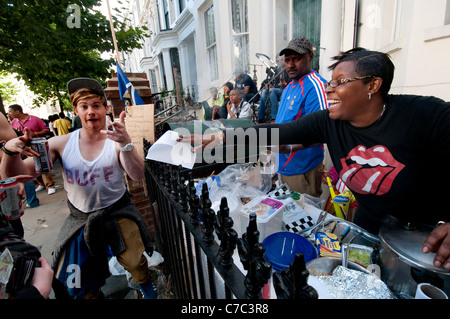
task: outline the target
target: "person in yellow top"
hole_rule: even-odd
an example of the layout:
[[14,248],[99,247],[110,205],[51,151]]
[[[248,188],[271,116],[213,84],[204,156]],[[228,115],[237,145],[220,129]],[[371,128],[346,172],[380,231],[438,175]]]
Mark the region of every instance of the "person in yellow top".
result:
[[60,118],[54,121],[54,126],[57,130],[57,134],[60,135],[64,135],[69,133],[69,127],[70,129],[72,125],[70,120],[65,116],[64,112],[60,112],[59,115]]
[[216,87],[212,87],[210,90],[210,91],[212,98],[211,106],[212,120],[217,119],[215,116],[219,109],[219,108],[224,106],[224,96],[220,93],[219,93],[217,88]]

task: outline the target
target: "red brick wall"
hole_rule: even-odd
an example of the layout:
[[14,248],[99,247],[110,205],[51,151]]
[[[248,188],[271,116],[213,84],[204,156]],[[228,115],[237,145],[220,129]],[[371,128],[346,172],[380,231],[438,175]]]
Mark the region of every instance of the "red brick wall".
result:
[[139,210],[145,221],[149,230],[155,238],[155,230],[153,216],[148,195],[146,188],[145,180],[137,182],[133,181],[127,177],[128,188],[131,194],[133,194],[132,200],[138,210]]

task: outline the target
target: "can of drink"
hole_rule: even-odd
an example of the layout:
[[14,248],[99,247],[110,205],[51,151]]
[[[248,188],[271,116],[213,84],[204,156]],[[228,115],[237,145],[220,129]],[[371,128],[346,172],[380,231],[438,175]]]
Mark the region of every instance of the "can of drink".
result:
[[37,157],[34,157],[35,169],[38,174],[43,174],[51,172],[53,169],[53,165],[50,153],[48,142],[45,138],[33,138],[31,142],[31,148],[35,151],[41,156]]
[[2,212],[7,218],[7,219],[12,220],[20,218],[24,214],[24,210],[23,205],[21,198],[18,194],[19,185],[15,178],[8,178],[6,179],[0,180],[0,204]]

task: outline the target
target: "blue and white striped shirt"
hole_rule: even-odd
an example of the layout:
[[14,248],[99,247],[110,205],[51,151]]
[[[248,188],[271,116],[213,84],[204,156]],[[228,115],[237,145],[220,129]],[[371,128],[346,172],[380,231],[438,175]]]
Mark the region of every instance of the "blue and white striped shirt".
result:
[[[313,71],[303,77],[297,82],[292,81],[287,86],[283,92],[281,97],[278,111],[275,123],[284,123],[292,121],[312,112],[326,109],[328,105],[324,85],[326,80],[315,71]],[[285,175],[298,175],[303,174],[318,166],[323,161],[324,155],[324,150],[323,145],[318,145],[313,147],[295,152],[291,154],[277,154],[278,173]]]

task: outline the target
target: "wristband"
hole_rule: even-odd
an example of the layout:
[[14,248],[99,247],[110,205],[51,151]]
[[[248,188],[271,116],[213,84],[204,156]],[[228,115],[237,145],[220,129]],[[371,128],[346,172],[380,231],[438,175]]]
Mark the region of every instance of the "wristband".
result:
[[11,156],[15,156],[21,153],[17,152],[13,152],[6,149],[4,145],[2,145],[2,148],[1,148],[3,152],[7,155]]

